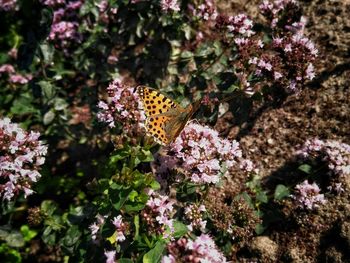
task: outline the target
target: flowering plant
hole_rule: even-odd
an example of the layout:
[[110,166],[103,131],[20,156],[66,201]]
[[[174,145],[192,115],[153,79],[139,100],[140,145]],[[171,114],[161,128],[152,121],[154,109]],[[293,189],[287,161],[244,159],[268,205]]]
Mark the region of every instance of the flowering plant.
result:
[[[316,180],[314,174],[305,174],[291,182],[272,187],[260,178],[258,167],[252,160],[261,160],[262,152],[252,150],[242,136],[234,134],[235,128],[241,134],[252,125],[239,114],[242,108],[259,111],[265,104],[277,105],[291,94],[298,94],[316,77],[318,53],[316,46],[307,35],[307,22],[297,1],[291,0],[263,1],[259,7],[261,16],[251,16],[235,9],[230,12],[223,7],[221,1],[203,0],[180,1],[176,0],[143,1],[137,0],[39,0],[1,1],[0,11],[3,16],[0,55],[0,116],[8,116],[18,124],[5,117],[0,118],[0,193],[1,199],[0,254],[4,262],[25,262],[35,258],[40,262],[209,262],[254,261],[256,254],[251,245],[258,234],[275,235],[279,216],[285,212],[315,215],[320,207],[332,201],[327,194],[336,191],[339,198],[346,188],[343,180],[349,172],[349,146],[333,141],[307,141],[300,154],[305,158],[319,160],[333,179],[330,183]],[[164,121],[156,124],[161,128],[172,118],[180,122],[181,133],[167,146],[158,146],[146,132],[150,119],[142,109],[139,95],[135,90],[138,85],[147,85],[172,99],[173,103],[162,97],[173,108],[160,114]],[[201,97],[202,104],[197,112],[190,111],[188,105]],[[190,113],[197,119],[183,124],[178,115]],[[45,137],[45,145],[39,138],[40,133]],[[248,118],[255,114],[246,113]]]
[[32,184],[38,181],[41,176],[39,172],[40,166],[44,163],[47,152],[47,146],[44,145],[42,141],[38,140],[40,133],[34,132],[27,132],[20,128],[18,124],[12,123],[9,118],[0,119],[0,174],[1,180],[0,189],[0,193],[3,199],[11,200],[21,192],[24,192],[25,197],[32,194],[34,192],[31,188]]

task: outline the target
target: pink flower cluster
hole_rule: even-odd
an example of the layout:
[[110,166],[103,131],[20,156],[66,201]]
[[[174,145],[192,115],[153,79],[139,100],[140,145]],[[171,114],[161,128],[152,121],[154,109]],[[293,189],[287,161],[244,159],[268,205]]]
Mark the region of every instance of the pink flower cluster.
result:
[[211,237],[207,234],[203,234],[194,240],[182,238],[176,241],[172,242],[168,245],[168,249],[169,255],[163,256],[161,262],[164,263],[189,262],[202,262],[219,263],[223,263],[228,262],[224,256],[221,251],[219,251],[215,243]]
[[13,84],[19,84],[23,85],[27,83],[32,79],[32,75],[30,74],[23,75],[18,73],[16,73],[15,68],[10,64],[4,64],[0,66],[0,76],[4,74],[7,74],[9,77],[9,82]]
[[98,234],[102,226],[104,225],[105,221],[105,219],[109,216],[103,216],[99,214],[97,214],[96,217],[97,218],[96,222],[95,222],[89,226],[89,228],[91,232],[92,240],[97,241],[98,237]]
[[162,174],[170,169],[177,169],[181,172],[194,183],[205,183],[207,184],[220,182],[219,181],[222,175],[226,175],[234,168],[244,169],[249,172],[252,171],[253,167],[251,162],[242,158],[242,151],[240,150],[238,142],[220,138],[218,132],[206,126],[199,125],[192,122],[186,126],[180,135],[169,147],[167,156],[161,157],[161,163],[157,170],[157,174]]
[[203,213],[206,212],[206,209],[204,205],[191,204],[187,206],[186,206],[184,211],[186,219],[191,223],[187,226],[190,231],[192,231],[195,229],[198,229],[202,231],[202,233],[205,229],[207,221],[205,220],[203,220]]
[[81,42],[82,37],[78,31],[79,24],[78,17],[78,12],[84,1],[79,0],[75,1],[57,0],[47,0],[42,3],[53,8],[54,12],[53,24],[51,26],[51,30],[48,39],[55,43],[55,48],[62,48],[68,55],[67,47],[72,43]]
[[122,215],[118,215],[118,216],[113,218],[112,222],[116,229],[116,242],[121,242],[125,240],[126,239],[124,234],[126,226],[124,222],[123,224],[122,217]]
[[180,11],[180,7],[178,1],[176,0],[161,0],[161,3],[160,3],[162,11],[167,12],[173,11],[176,12]]
[[[99,14],[99,20],[104,23],[107,24],[111,23],[115,20],[115,16],[117,13],[118,9],[114,7],[110,6],[110,5],[107,0],[103,0],[98,3],[96,3],[97,8],[98,6]],[[108,29],[106,27],[105,31],[106,33]]]
[[[224,32],[226,31],[228,36],[234,44],[236,49],[235,59],[233,63],[238,81],[238,85],[249,95],[253,94],[266,86],[277,90],[271,94],[281,94],[277,91],[282,88],[288,93],[294,92],[298,92],[305,82],[311,80],[315,77],[315,73],[314,64],[318,55],[318,51],[315,46],[308,38],[303,35],[303,31],[306,23],[306,18],[300,16],[300,13],[292,9],[292,7],[298,7],[297,2],[292,0],[277,0],[273,2],[264,1],[260,8],[267,19],[274,19],[271,33],[272,43],[264,40],[261,35],[253,31],[253,22],[244,14],[228,17],[224,15],[218,15],[216,22],[216,27]],[[285,24],[276,23],[280,21]]]
[[18,124],[12,123],[9,118],[0,119],[0,175],[1,179],[0,190],[0,195],[5,199],[10,200],[22,191],[24,192],[25,197],[33,193],[31,187],[41,176],[39,172],[40,166],[43,165],[47,151],[47,146],[43,145],[42,141],[38,140],[40,133],[31,131],[32,132],[27,132],[20,128]]
[[213,21],[217,18],[218,14],[214,1],[210,0],[207,0],[205,1],[196,7],[193,7],[191,4],[190,8],[192,11],[193,15],[202,19],[206,21],[210,21],[209,20]]
[[251,36],[256,33],[252,30],[253,25],[253,21],[248,18],[247,15],[243,14],[239,14],[239,15],[229,17],[228,19],[228,23],[227,28],[229,32],[234,34],[235,36],[240,35],[240,38],[236,38],[235,40],[236,44],[247,40],[241,37],[251,37]]
[[[126,237],[125,238],[126,231],[128,227],[127,223],[123,223],[122,215],[117,215],[119,216],[115,217],[110,221],[115,228],[115,232],[112,237],[115,237],[115,243],[121,242],[125,241]],[[106,221],[106,219],[110,216],[106,215],[102,216],[103,215],[97,214],[96,217],[96,222],[95,222],[89,226],[90,231],[92,240],[96,243],[98,244],[101,239],[101,237],[100,233],[102,228],[105,225]],[[115,252],[114,251],[114,255],[111,250],[110,253],[105,254],[107,258],[112,258],[112,253],[113,255],[113,260],[115,256]],[[108,260],[105,262],[109,262]],[[114,261],[109,261],[112,262]]]
[[141,213],[142,218],[146,226],[151,233],[160,234],[165,238],[171,237],[171,236],[174,231],[173,221],[172,217],[175,213],[174,208],[174,201],[170,200],[168,196],[164,196],[154,192],[153,190],[148,190],[149,200],[147,201],[145,209]]
[[[296,10],[298,7],[298,2],[295,0],[277,0],[271,1],[267,0],[263,0],[259,7],[261,11],[271,22],[270,24],[272,28],[275,28],[279,22],[284,20],[286,19],[281,19],[283,16],[283,14],[288,12],[288,10]],[[293,25],[298,26],[297,22]]]
[[116,255],[116,251],[105,251],[104,255],[106,256],[106,261],[104,262],[109,263],[115,263],[116,261],[115,259]]
[[109,100],[108,102],[101,101],[97,104],[101,111],[97,114],[97,118],[102,122],[106,122],[112,128],[116,126],[116,122],[124,123],[124,126],[130,126],[131,123],[137,123],[139,126],[146,118],[145,114],[142,109],[142,103],[138,97],[137,93],[133,92],[133,88],[127,88],[117,79],[110,83],[107,89]]
[[17,2],[17,0],[0,0],[0,11],[2,10],[7,12],[9,11],[13,11],[18,9]]
[[294,199],[297,206],[304,209],[313,210],[319,207],[320,205],[325,203],[326,201],[323,194],[320,194],[320,189],[316,183],[310,184],[306,179],[303,183],[296,185],[294,195],[292,195],[293,200]]
[[304,146],[302,148],[298,153],[301,157],[305,158],[316,157],[321,157],[323,161],[327,163],[329,170],[333,172],[336,175],[341,176],[345,176],[350,175],[350,145],[336,141],[332,140],[323,141],[318,139],[313,139],[305,142]]

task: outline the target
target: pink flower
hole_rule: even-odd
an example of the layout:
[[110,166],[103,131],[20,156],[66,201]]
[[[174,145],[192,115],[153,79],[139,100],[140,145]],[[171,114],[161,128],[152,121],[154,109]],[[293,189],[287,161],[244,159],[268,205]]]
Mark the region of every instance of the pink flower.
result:
[[296,203],[298,207],[304,208],[305,209],[312,210],[318,208],[320,205],[325,203],[326,201],[323,194],[319,194],[320,190],[317,184],[315,183],[311,184],[310,185],[306,179],[303,183],[299,184],[295,187],[295,194],[292,196]]
[[283,77],[284,76],[280,73],[276,71],[274,73],[274,79],[277,80]]
[[193,231],[195,229],[199,229],[203,232],[205,229],[207,221],[205,220],[203,220],[203,213],[206,212],[206,209],[204,205],[201,205],[199,206],[195,204],[191,204],[191,205],[185,207],[185,211],[184,211],[186,218],[190,223],[191,224],[187,225],[188,229],[191,231]]
[[133,91],[133,88],[128,88],[122,85],[120,80],[117,79],[111,82],[107,88],[107,91],[109,95],[109,102],[99,101],[98,106],[100,108],[100,112],[96,115],[100,122],[106,122],[111,128],[115,127],[116,122],[124,123],[126,127],[132,124],[141,127],[143,122],[146,118],[144,111],[142,109],[142,104],[138,97],[137,93]]
[[215,243],[209,235],[203,234],[198,237],[197,236],[195,240],[183,238],[169,244],[168,249],[169,255],[163,256],[161,263],[184,262],[188,262],[191,258],[191,262],[222,263],[226,263],[227,261],[223,254],[218,249]]
[[[232,33],[241,35],[243,37],[251,37],[256,32],[252,31],[253,23],[245,14],[240,14],[229,18],[229,22],[227,27],[229,32]],[[242,39],[245,39],[243,38],[242,37],[240,41],[237,37],[237,42],[242,43]]]
[[314,156],[318,156],[322,157],[323,161],[327,163],[329,170],[331,171],[336,175],[341,176],[345,176],[350,174],[350,145],[332,140],[322,141],[318,139],[314,139],[306,141],[302,149],[298,151],[298,155],[304,158],[309,158]]
[[173,206],[174,202],[170,200],[168,196],[164,196],[156,193],[152,190],[148,192],[150,197],[146,204],[145,209],[141,213],[143,219],[150,228],[150,232],[154,232],[157,234],[162,234],[163,238],[167,238],[173,234],[174,230],[173,221],[172,217],[175,211]]
[[47,151],[47,147],[38,140],[40,134],[33,132],[29,133],[20,128],[18,124],[11,123],[10,118],[0,119],[0,149],[2,149],[0,160],[0,176],[1,180],[0,187],[0,195],[5,199],[10,200],[22,191],[26,197],[34,192],[31,189],[32,184],[36,182],[41,176],[38,171],[44,162]]
[[[196,124],[192,122],[186,126],[182,132],[170,146],[167,150],[167,155],[158,158],[158,161],[163,164],[155,168],[158,175],[163,174],[177,168],[189,179],[193,182],[198,183],[204,183],[208,184],[213,183],[217,183],[223,175],[222,170],[224,164],[229,171],[240,166],[235,164],[240,164],[243,160],[241,151],[238,142],[234,141],[230,141],[220,138],[217,132],[209,127]],[[164,163],[168,163],[166,167],[163,167]]]
[[306,71],[306,77],[310,80],[312,80],[315,76],[314,68],[313,64],[310,63],[307,68]]
[[17,84],[24,84],[28,83],[28,82],[31,78],[31,76],[30,75],[26,77],[22,75],[18,74],[12,74],[14,75],[10,75],[9,81],[12,83]]
[[180,11],[180,7],[177,1],[178,0],[161,0],[161,9],[166,12],[173,11],[177,12]]
[[95,240],[97,239],[97,234],[99,231],[102,225],[105,223],[105,218],[108,216],[102,216],[99,214],[97,214],[96,217],[97,218],[96,222],[95,222],[89,226],[89,228],[91,232],[92,239]]
[[8,73],[12,74],[16,72],[15,71],[14,67],[10,64],[4,64],[0,66],[0,73]]
[[123,241],[126,239],[124,235],[125,225],[122,221],[122,215],[118,215],[118,216],[113,218],[112,222],[113,224],[116,228],[117,234],[116,240],[118,243],[118,241],[122,242]]
[[106,263],[115,263],[116,261],[115,262],[116,251],[105,251],[104,255],[105,255],[107,259],[106,258]]
[[17,3],[17,1],[15,0],[0,0],[0,10],[3,10],[8,12],[9,11],[13,11],[17,9],[18,8]]

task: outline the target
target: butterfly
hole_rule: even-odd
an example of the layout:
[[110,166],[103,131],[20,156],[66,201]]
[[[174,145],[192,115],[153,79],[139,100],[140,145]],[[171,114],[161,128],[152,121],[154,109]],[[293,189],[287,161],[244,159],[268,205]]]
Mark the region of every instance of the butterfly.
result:
[[138,86],[137,89],[138,94],[142,102],[147,118],[145,124],[147,131],[159,144],[167,145],[176,139],[186,125],[188,121],[198,109],[202,101],[196,101],[193,105],[191,104],[185,108],[182,107],[178,104],[157,91],[145,86]]

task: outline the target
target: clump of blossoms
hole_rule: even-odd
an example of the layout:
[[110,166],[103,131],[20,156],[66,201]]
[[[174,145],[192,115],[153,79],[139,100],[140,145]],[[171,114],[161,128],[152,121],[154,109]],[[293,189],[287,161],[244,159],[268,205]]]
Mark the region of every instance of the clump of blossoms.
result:
[[141,212],[141,216],[145,226],[149,232],[158,235],[162,235],[164,239],[170,237],[174,231],[173,220],[172,218],[176,211],[174,209],[174,201],[170,200],[168,196],[164,196],[154,192],[153,190],[148,190],[149,200],[147,201],[146,206]]
[[326,201],[323,194],[320,194],[320,190],[319,186],[315,183],[311,184],[306,180],[302,183],[295,186],[295,192],[292,196],[297,206],[303,209],[313,210],[317,208],[321,205],[325,203]]
[[18,84],[22,85],[26,84],[32,79],[32,75],[30,74],[26,74],[24,75],[16,72],[15,68],[10,64],[4,64],[0,66],[0,76],[7,75],[8,77],[8,81],[13,84]]
[[306,81],[312,80],[315,76],[314,64],[318,55],[318,51],[313,43],[302,34],[306,23],[306,18],[301,16],[299,11],[297,12],[289,6],[298,6],[296,1],[283,0],[271,2],[265,1],[261,6],[261,11],[269,21],[269,10],[275,15],[274,26],[269,26],[272,30],[270,34],[272,41],[265,41],[263,36],[253,31],[253,22],[246,15],[242,14],[236,16],[230,17],[219,15],[216,21],[216,27],[223,32],[227,32],[236,49],[237,57],[233,62],[236,70],[236,75],[239,82],[239,86],[248,94],[253,94],[266,86],[276,89],[275,95],[281,89],[289,93],[294,93],[298,92]]
[[7,12],[10,11],[14,11],[18,9],[17,1],[15,0],[0,0],[0,11],[2,10]]
[[105,251],[104,254],[106,258],[106,261],[104,262],[109,263],[115,263],[116,261],[115,259],[116,255],[116,251]]
[[194,16],[206,21],[213,21],[217,18],[218,14],[215,4],[212,0],[206,0],[199,4],[194,6],[193,5],[189,5],[189,9]]
[[167,246],[168,254],[162,258],[161,262],[164,263],[183,263],[191,262],[195,263],[200,262],[221,263],[228,262],[224,256],[221,251],[219,251],[215,243],[211,237],[207,234],[203,234],[194,240],[185,238],[182,238],[176,241],[170,242]]
[[113,218],[112,223],[114,226],[116,230],[115,229],[116,242],[121,242],[125,240],[126,238],[124,234],[128,228],[128,224],[123,222],[122,217],[122,215],[118,215],[118,216]]
[[[203,126],[192,122],[186,126],[182,132],[169,147],[167,156],[162,157],[160,165],[157,169],[157,174],[160,175],[163,173],[173,169],[177,169],[194,183],[200,183],[213,184],[218,183],[222,175],[227,175],[235,168],[244,169],[249,172],[252,171],[253,167],[251,162],[242,158],[242,151],[240,150],[238,142],[220,138],[218,132],[206,126]],[[168,159],[167,161],[163,159]]]
[[191,231],[198,229],[203,232],[205,229],[207,221],[205,220],[203,220],[203,215],[205,211],[206,213],[206,209],[204,205],[191,204],[187,206],[186,206],[184,211],[185,215],[185,217],[190,223],[191,224],[187,225],[188,229]]
[[122,132],[130,138],[138,138],[143,131],[142,123],[146,118],[144,111],[142,109],[142,103],[138,96],[137,92],[134,92],[133,88],[129,88],[123,85],[120,80],[113,80],[109,85],[107,89],[108,97],[108,101],[106,102],[101,100],[98,104],[99,112],[97,115],[99,121],[107,123],[109,127],[114,128],[118,124],[123,125],[123,129]]
[[275,28],[277,27],[290,29],[291,26],[297,29],[302,29],[305,25],[305,19],[303,16],[300,22],[299,20],[300,16],[300,8],[297,0],[273,0],[275,1],[264,0],[259,7],[262,13],[265,17],[270,23],[271,28]]
[[[118,9],[114,7],[111,7],[107,0],[103,0],[95,4],[98,8],[99,12],[99,21],[100,21],[105,24],[109,24],[115,21],[115,16],[117,13]],[[106,28],[104,30],[106,33],[108,29]]]
[[92,240],[97,241],[98,241],[98,234],[103,225],[104,225],[105,221],[105,219],[109,216],[103,216],[99,214],[97,214],[96,217],[96,222],[95,222],[89,226],[91,233]]
[[78,12],[84,1],[76,0],[78,1],[54,0],[47,0],[42,3],[54,9],[54,13],[53,22],[51,26],[51,30],[48,39],[53,42],[56,48],[62,49],[67,56],[69,54],[68,49],[73,43],[80,43],[82,39],[82,35],[78,32],[79,22],[79,16]]
[[311,140],[307,140],[302,148],[298,153],[301,157],[305,159],[310,158],[321,157],[322,161],[326,162],[329,170],[336,175],[341,176],[345,176],[350,174],[350,145],[336,141],[332,140],[328,140],[324,141],[317,139],[313,139]]
[[40,166],[44,164],[45,158],[47,151],[47,146],[43,145],[43,142],[39,140],[40,133],[32,131],[28,132],[20,128],[18,124],[12,123],[9,118],[0,119],[0,179],[0,194],[3,199],[10,200],[21,192],[24,192],[25,197],[33,193],[32,186],[41,176],[39,172]]
[[328,190],[333,191],[338,194],[344,191],[342,187],[342,183],[338,180],[346,176],[350,175],[350,145],[336,141],[332,140],[328,140],[324,141],[317,139],[313,139],[311,140],[307,140],[301,150],[298,151],[298,155],[303,159],[310,159],[321,160],[322,163],[326,165],[329,171],[329,175],[331,176],[330,184],[327,188]]
[[176,0],[161,0],[160,3],[162,11],[167,12],[173,11],[176,12],[180,11],[180,7],[178,1]]
[[[127,222],[123,222],[123,220],[122,215],[118,215],[118,216],[113,218],[110,222],[113,226],[110,228],[114,231],[113,235],[109,238],[109,241],[113,244],[117,244],[122,242],[126,240],[126,235],[129,234],[129,225]],[[97,244],[100,242],[102,237],[100,233],[101,233],[101,229],[104,228],[108,221],[107,220],[109,216],[107,215],[101,216],[103,215],[97,214],[96,217],[96,221],[92,224],[89,227],[91,235],[92,240]]]

